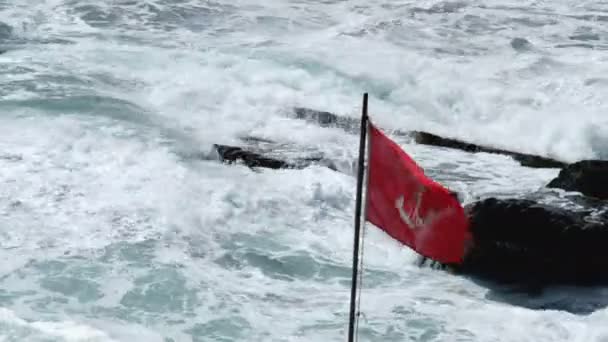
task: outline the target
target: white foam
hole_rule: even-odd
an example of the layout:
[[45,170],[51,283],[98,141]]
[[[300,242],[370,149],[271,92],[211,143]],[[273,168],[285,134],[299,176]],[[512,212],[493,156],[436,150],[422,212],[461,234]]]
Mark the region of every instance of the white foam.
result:
[[[605,82],[600,78],[608,69],[602,49],[556,48],[584,25],[603,34],[602,23],[568,16],[602,12],[594,2],[468,2],[452,13],[436,13],[443,1],[400,2],[364,1],[308,3],[238,0],[226,5],[205,2],[209,8],[219,8],[218,30],[186,27],[167,32],[150,22],[157,12],[168,14],[202,4],[155,1],[106,4],[82,1],[118,18],[117,24],[99,28],[86,23],[71,1],[51,0],[6,6],[1,16],[28,45],[0,56],[1,62],[33,69],[10,79],[13,82],[45,80],[7,93],[13,104],[0,116],[0,154],[12,156],[0,159],[0,255],[3,290],[13,299],[2,320],[44,337],[68,340],[190,340],[189,328],[207,324],[219,330],[200,334],[243,334],[232,339],[262,340],[343,341],[347,325],[355,178],[322,168],[254,172],[246,167],[185,158],[174,151],[206,152],[212,143],[240,144],[236,137],[249,134],[319,149],[332,158],[351,161],[357,156],[358,136],[286,118],[283,112],[296,104],[358,118],[362,92],[370,92],[370,113],[381,128],[423,129],[472,141],[569,160],[606,156]],[[382,340],[418,339],[496,341],[605,340],[605,308],[585,317],[558,311],[533,310],[492,300],[487,289],[460,277],[414,266],[416,255],[369,225],[366,231],[362,329]],[[558,170],[530,170],[503,156],[444,151],[399,141],[406,150],[441,181],[465,195],[465,202],[495,194],[517,195],[543,187]],[[54,96],[97,95],[129,102],[134,107],[117,114],[94,110],[47,111],[26,101],[53,92]],[[145,307],[153,302],[121,304],[128,292],[143,296],[169,280],[153,277],[167,268],[186,279],[184,286],[196,299],[168,297],[184,309],[160,313]],[[66,262],[68,271],[58,270],[53,276],[91,281],[102,297],[88,301],[44,287],[45,270],[31,269],[30,260]],[[131,244],[150,240],[155,251],[138,264],[122,255],[103,262],[101,256],[119,243]],[[89,277],[72,273],[70,266],[97,265],[102,273]],[[534,48],[527,52],[516,51],[509,45],[513,38],[527,38]],[[554,15],[559,23],[533,26],[513,22],[513,18],[550,22]],[[76,76],[81,83],[43,79],[47,76]],[[57,38],[69,39],[73,44],[36,44]],[[41,305],[57,322],[41,319]],[[219,329],[221,319],[237,326]],[[436,49],[464,52],[460,55],[443,53]],[[475,27],[476,19],[492,27]]]
[[28,336],[32,338],[32,334],[38,338],[45,337],[60,338],[66,341],[106,341],[111,342],[116,341],[108,336],[106,333],[89,326],[70,321],[56,322],[35,321],[29,322],[19,317],[12,311],[5,308],[0,308],[0,325],[6,325],[7,330],[11,332],[9,336],[15,337],[16,334],[22,338]]

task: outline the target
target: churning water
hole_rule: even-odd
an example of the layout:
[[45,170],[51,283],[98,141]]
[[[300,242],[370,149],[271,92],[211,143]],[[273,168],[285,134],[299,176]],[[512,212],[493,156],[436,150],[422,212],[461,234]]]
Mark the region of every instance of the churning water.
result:
[[[0,327],[1,341],[345,341],[348,321],[355,184],[354,176],[315,166],[300,170],[251,170],[242,166],[227,166],[208,158],[212,143],[239,144],[241,135],[261,137],[351,163],[357,156],[358,136],[292,119],[284,113],[296,105],[358,117],[363,92],[369,92],[371,118],[383,129],[420,129],[485,144],[572,161],[587,158],[608,158],[608,1],[524,1],[254,0],[211,1],[197,0],[0,0]],[[557,289],[539,298],[504,297],[472,280],[415,265],[415,255],[372,227],[365,233],[364,274],[359,335],[362,341],[608,341],[608,308],[583,315],[556,309],[562,301],[572,305],[574,289]],[[516,196],[542,188],[559,170],[526,169],[507,157],[441,150],[399,142],[436,179],[464,194],[465,202],[492,195]],[[591,306],[608,295],[602,288],[580,292],[575,306]]]

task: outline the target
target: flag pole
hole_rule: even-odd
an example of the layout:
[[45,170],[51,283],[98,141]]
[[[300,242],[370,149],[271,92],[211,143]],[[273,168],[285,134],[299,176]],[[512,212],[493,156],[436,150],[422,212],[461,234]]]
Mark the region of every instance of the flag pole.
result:
[[356,198],[354,239],[353,258],[350,306],[349,328],[348,339],[349,342],[353,342],[354,334],[355,310],[355,301],[357,289],[357,282],[359,259],[359,248],[361,224],[362,198],[363,183],[364,177],[364,170],[366,139],[368,116],[367,110],[368,100],[368,93],[364,93],[363,98],[362,114],[361,118],[360,135],[357,182]]

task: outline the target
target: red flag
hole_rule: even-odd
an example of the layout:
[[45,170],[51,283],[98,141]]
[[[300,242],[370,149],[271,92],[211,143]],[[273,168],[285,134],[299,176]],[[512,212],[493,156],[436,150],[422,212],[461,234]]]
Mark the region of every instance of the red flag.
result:
[[413,249],[422,255],[443,263],[461,263],[465,250],[465,245],[470,236],[468,230],[468,220],[458,200],[444,187],[426,176],[422,168],[420,168],[397,144],[369,122],[369,157],[366,220],[383,230],[392,237]]

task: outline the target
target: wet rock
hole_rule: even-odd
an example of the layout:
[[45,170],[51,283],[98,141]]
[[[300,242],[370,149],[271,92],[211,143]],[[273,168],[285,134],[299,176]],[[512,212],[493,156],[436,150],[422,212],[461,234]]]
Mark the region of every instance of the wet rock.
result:
[[555,45],[555,48],[578,48],[595,49],[596,47],[596,46],[592,44],[579,43],[577,44],[559,44]]
[[520,52],[529,50],[532,48],[532,44],[527,40],[523,38],[515,38],[511,40],[510,44],[513,49]]
[[251,168],[286,169],[302,169],[314,164],[324,166],[336,171],[338,170],[334,162],[319,156],[310,156],[290,159],[284,158],[278,158],[272,157],[260,151],[254,151],[250,149],[246,149],[241,147],[215,144],[213,147],[218,159],[223,162],[230,164],[239,162]]
[[[566,166],[567,163],[549,158],[530,154],[516,152],[474,144],[451,138],[447,138],[423,131],[396,131],[392,134],[413,137],[416,143],[425,145],[457,149],[468,152],[475,153],[481,152],[499,154],[510,156],[524,166],[538,168],[560,168]],[[317,124],[322,127],[333,127],[340,128],[350,133],[358,134],[360,127],[360,119],[341,117],[333,113],[298,107],[294,108],[295,118],[305,120]]]
[[594,33],[583,33],[581,34],[573,35],[568,38],[572,40],[585,41],[598,41],[600,40],[600,36],[598,34]]
[[488,198],[465,207],[471,222],[471,231],[474,242],[465,259],[464,264],[454,267],[459,272],[482,277],[494,281],[523,283],[541,286],[553,284],[574,284],[579,285],[608,284],[608,273],[602,271],[608,268],[608,228],[608,214],[596,208],[577,211],[552,206],[525,199],[504,199]]
[[7,24],[0,22],[0,40],[4,39],[8,39],[12,34],[13,31],[12,27]]
[[415,7],[411,9],[411,13],[416,14],[416,13],[431,14],[446,14],[455,13],[463,9],[467,6],[467,3],[463,1],[446,1],[444,2],[440,2],[428,8]]
[[227,163],[234,163],[239,161],[250,167],[258,167],[274,169],[290,168],[293,167],[284,161],[272,158],[265,157],[260,154],[250,151],[245,150],[239,147],[233,146],[214,144],[213,146],[217,153],[220,160]]
[[475,153],[481,152],[499,154],[510,156],[524,166],[539,168],[558,168],[566,166],[566,163],[549,158],[529,154],[514,152],[496,148],[488,147],[462,141],[457,139],[447,138],[426,132],[418,131],[414,131],[413,133],[415,141],[420,144],[457,149],[468,152]]
[[295,118],[310,122],[322,127],[340,128],[350,133],[359,133],[360,127],[360,120],[354,118],[338,116],[338,115],[328,112],[315,110],[306,108],[296,107],[294,110]]
[[608,200],[608,161],[596,160],[584,160],[568,165],[561,170],[558,176],[549,183],[546,187],[553,188],[559,188],[568,191],[576,191],[588,196],[604,200]]

